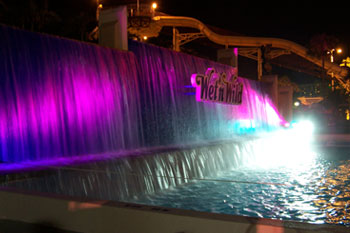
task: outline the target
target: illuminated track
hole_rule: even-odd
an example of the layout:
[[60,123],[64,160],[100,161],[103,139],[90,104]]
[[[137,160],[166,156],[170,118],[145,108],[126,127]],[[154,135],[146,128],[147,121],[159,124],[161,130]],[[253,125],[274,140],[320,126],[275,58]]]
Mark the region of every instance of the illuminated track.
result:
[[197,29],[202,33],[210,40],[218,44],[226,46],[256,47],[260,47],[265,45],[269,45],[273,48],[280,49],[293,53],[307,60],[320,67],[324,67],[328,74],[332,74],[347,91],[350,92],[350,88],[349,84],[345,82],[344,78],[347,74],[347,70],[329,62],[316,57],[312,56],[308,53],[308,49],[298,44],[288,40],[276,38],[257,37],[235,36],[231,36],[221,35],[216,33],[211,30],[204,24],[200,21],[196,19],[190,17],[168,16],[154,16],[152,22],[156,24],[159,30],[163,27],[185,27]]

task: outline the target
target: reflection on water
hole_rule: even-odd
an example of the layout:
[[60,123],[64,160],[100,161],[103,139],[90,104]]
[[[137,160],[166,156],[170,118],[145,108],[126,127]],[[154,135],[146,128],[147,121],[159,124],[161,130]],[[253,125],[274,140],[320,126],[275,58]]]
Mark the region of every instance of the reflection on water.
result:
[[200,181],[170,190],[166,190],[155,195],[149,195],[133,201],[140,203],[195,210],[256,217],[298,221],[319,224],[325,223],[350,225],[350,187],[347,186],[350,182],[350,161],[330,161],[317,157],[308,162],[307,166],[285,167],[267,168],[269,169],[259,168],[245,167],[221,174],[216,180],[210,178],[206,181]]
[[[313,156],[299,163],[290,164],[291,159],[287,159],[287,163],[278,162],[279,166],[252,166],[252,163],[241,163],[239,161],[249,155],[243,150],[259,147],[259,143],[253,143],[254,147],[249,146],[247,141],[246,146],[236,147],[229,146],[225,149],[202,149],[183,154],[176,152],[154,156],[135,158],[121,161],[113,160],[76,167],[57,168],[45,175],[1,184],[1,186],[46,193],[55,193],[61,195],[99,200],[110,200],[200,211],[274,219],[289,220],[321,224],[327,223],[331,224],[350,225],[350,187],[350,161],[347,153],[339,152],[327,155],[330,159],[318,156]],[[69,206],[70,210],[97,208],[100,202],[78,205],[72,202]],[[230,156],[226,156],[232,148],[240,152],[236,162]],[[339,159],[341,153],[346,155]],[[239,163],[241,167],[234,166]]]
[[350,187],[348,186],[350,183],[350,161],[345,161],[338,165],[339,166],[334,166],[327,170],[324,175],[320,181],[320,184],[316,190],[317,197],[314,201],[314,205],[321,209],[326,213],[327,217],[325,221],[328,223],[343,224],[350,225]]

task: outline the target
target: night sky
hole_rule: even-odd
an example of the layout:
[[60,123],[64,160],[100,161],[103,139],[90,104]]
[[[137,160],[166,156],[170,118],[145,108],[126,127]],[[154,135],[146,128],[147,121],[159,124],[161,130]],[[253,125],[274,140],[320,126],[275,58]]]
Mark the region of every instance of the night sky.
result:
[[[213,1],[169,0],[157,0],[159,6],[158,10],[171,15],[188,16],[194,17],[208,24],[255,36],[276,36],[286,38],[296,39],[301,43],[307,41],[313,34],[322,33],[326,33],[345,38],[350,37],[350,33],[347,32],[350,19],[348,15],[350,11],[345,7],[338,6],[333,9],[328,3],[326,7],[319,8],[316,4],[313,8],[300,5],[285,5],[289,3],[284,2],[282,7],[278,8],[260,4],[258,8],[253,2],[247,1],[231,1],[217,0]],[[30,1],[34,3],[38,9],[43,8],[46,1],[49,9],[59,15],[62,23],[68,22],[72,18],[83,13],[93,13],[96,6],[96,0],[0,0],[0,11],[3,15],[6,11],[11,15],[21,17],[21,14],[30,11],[29,7]],[[99,0],[106,6],[118,5],[130,3],[136,3],[136,0]],[[150,3],[153,1],[146,1],[140,0],[141,3]]]
[[[169,0],[158,0],[158,10],[171,15],[194,17],[206,24],[215,26],[248,36],[276,37],[294,41],[307,47],[311,38],[315,35],[324,33],[334,36],[339,39],[339,46],[344,48],[344,56],[348,55],[350,40],[349,24],[350,18],[348,15],[349,10],[345,7],[333,7],[328,2],[326,7],[320,4],[309,7],[295,3],[289,3],[283,2],[283,7],[278,8],[274,5],[265,2],[258,5],[250,1],[231,1],[217,0],[213,1]],[[28,29],[59,35],[76,39],[82,39],[85,33],[92,30],[96,25],[95,19],[96,5],[96,0],[0,0],[0,22]],[[136,0],[101,0],[99,1],[107,7],[115,6],[125,4],[136,3]],[[38,12],[42,12],[46,8],[48,12],[45,25],[40,25],[40,23],[33,23],[33,19]],[[141,3],[150,3],[153,1],[146,1],[140,0]]]
[[188,7],[177,7],[180,1],[169,1],[163,0],[164,4],[161,8],[164,8],[164,12],[174,15],[178,15],[191,16],[200,20],[204,23],[220,27],[251,36],[274,37],[288,39],[308,47],[310,39],[315,35],[323,33],[334,36],[339,39],[339,44],[346,47],[350,40],[349,24],[350,20],[349,14],[350,10],[346,8],[337,7],[337,8],[328,7],[318,8],[290,6],[281,8],[271,7],[259,8],[246,5],[249,3],[241,4],[236,7],[229,7],[225,1],[216,0],[214,5],[208,1],[204,1],[199,5],[191,1],[183,4]]

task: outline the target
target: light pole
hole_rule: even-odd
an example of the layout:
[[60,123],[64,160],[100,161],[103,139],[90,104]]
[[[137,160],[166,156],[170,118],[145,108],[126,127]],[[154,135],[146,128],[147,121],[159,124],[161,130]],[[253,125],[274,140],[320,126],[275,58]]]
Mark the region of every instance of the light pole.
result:
[[[327,54],[331,55],[330,56],[330,59],[331,63],[334,63],[334,52],[338,53],[338,54],[342,53],[342,49],[340,48],[334,49],[334,48],[332,49],[328,51],[327,50]],[[331,86],[333,93],[335,89],[334,86],[334,74],[332,71],[331,76]]]
[[154,17],[156,8],[157,8],[157,3],[155,2],[153,2],[151,6],[152,16],[153,17]]
[[97,23],[99,20],[99,18],[100,12],[103,6],[100,2],[100,0],[98,0],[96,1],[97,5],[96,13],[96,17]]
[[334,61],[334,54],[335,50],[338,54],[342,53],[342,49],[341,48],[333,49],[335,48],[331,49],[330,51],[327,51],[327,54],[330,54],[330,60],[332,64]]

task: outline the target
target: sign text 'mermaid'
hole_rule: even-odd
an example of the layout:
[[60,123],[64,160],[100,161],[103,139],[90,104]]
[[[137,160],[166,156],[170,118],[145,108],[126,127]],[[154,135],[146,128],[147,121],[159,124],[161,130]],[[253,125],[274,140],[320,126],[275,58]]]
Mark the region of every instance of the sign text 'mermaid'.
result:
[[197,101],[207,101],[238,105],[242,103],[242,98],[243,84],[237,80],[237,76],[233,75],[229,81],[224,73],[219,74],[215,72],[214,68],[208,68],[205,74],[192,74],[191,79],[192,86],[196,87],[196,97]]

